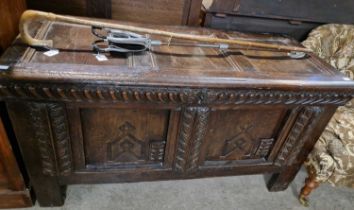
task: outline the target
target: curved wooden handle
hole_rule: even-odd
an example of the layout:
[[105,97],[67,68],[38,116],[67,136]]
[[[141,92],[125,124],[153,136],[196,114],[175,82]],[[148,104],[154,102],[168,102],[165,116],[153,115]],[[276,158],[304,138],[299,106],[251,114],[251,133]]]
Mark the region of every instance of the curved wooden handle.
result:
[[53,47],[53,41],[51,40],[41,40],[33,38],[29,33],[29,26],[32,21],[44,20],[48,20],[55,21],[56,19],[56,15],[52,13],[43,12],[31,10],[26,10],[22,15],[20,19],[19,28],[21,38],[23,42],[31,46],[46,47]]
[[49,47],[53,47],[53,40],[39,40],[32,37],[29,33],[28,28],[31,21],[41,20],[58,21],[85,25],[98,27],[118,29],[140,33],[151,34],[174,38],[210,43],[219,43],[237,45],[244,46],[248,48],[261,48],[265,50],[270,49],[282,51],[309,52],[312,51],[303,47],[298,47],[283,45],[266,43],[234,39],[226,39],[207,36],[188,34],[179,33],[161,30],[115,23],[85,19],[77,17],[66,16],[62,15],[58,15],[51,13],[44,12],[32,10],[26,10],[22,15],[20,21],[20,32],[22,40],[27,44],[32,46]]

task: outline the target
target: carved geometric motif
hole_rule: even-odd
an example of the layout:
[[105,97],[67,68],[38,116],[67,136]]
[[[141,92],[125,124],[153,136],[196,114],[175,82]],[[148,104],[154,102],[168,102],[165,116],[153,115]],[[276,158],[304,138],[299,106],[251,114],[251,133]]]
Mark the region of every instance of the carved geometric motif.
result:
[[[236,128],[237,130],[237,134],[231,138],[225,141],[225,143],[223,147],[222,156],[224,157],[228,157],[234,155],[232,154],[244,153],[245,151],[249,151],[251,150],[253,145],[252,142],[252,135],[249,133],[250,129],[254,126],[247,124],[240,126]],[[248,156],[251,154],[247,154],[243,156]]]
[[116,162],[135,162],[139,160],[144,159],[144,144],[142,140],[137,139],[134,135],[136,128],[128,122],[123,123],[119,128],[120,133],[117,138],[114,139],[107,142],[107,158],[109,161]]
[[267,157],[272,147],[274,142],[274,138],[269,138],[271,139],[261,139],[261,141],[257,150],[254,156],[256,157],[254,158],[263,158]]
[[149,154],[149,161],[154,161],[162,162],[164,157],[165,146],[166,142],[164,141],[152,141],[151,143],[150,141]]

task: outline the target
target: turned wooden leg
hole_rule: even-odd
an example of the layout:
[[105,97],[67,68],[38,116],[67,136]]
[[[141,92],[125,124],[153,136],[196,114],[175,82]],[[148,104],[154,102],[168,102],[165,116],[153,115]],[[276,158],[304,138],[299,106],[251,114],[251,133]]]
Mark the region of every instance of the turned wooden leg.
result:
[[304,187],[302,188],[299,196],[299,200],[302,205],[307,206],[309,205],[309,202],[308,197],[312,191],[318,187],[320,183],[317,181],[316,180],[313,176],[308,176],[310,177],[306,178]]

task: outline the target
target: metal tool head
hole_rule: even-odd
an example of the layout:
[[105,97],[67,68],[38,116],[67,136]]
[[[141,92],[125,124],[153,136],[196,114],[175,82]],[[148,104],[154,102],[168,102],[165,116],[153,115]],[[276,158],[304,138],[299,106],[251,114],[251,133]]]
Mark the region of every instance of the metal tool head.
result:
[[[92,27],[92,33],[100,39],[94,42],[93,45],[94,50],[98,52],[115,52],[122,53],[141,52],[150,49],[152,42],[156,45],[155,41],[153,42],[149,37],[145,36],[135,33],[126,31],[111,29]],[[100,30],[100,33],[97,31]]]

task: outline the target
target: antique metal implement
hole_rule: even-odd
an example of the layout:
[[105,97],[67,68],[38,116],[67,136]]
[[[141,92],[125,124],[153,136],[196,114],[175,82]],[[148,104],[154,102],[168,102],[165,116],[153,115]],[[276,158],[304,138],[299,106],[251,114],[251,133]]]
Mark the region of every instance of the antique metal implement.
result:
[[[240,50],[240,48],[231,47],[227,44],[222,43],[218,44],[197,43],[179,42],[171,42],[171,38],[169,42],[163,42],[159,40],[153,40],[147,35],[143,35],[127,31],[120,30],[108,28],[104,28],[92,26],[92,34],[101,39],[95,41],[92,45],[94,51],[99,53],[106,52],[127,53],[142,52],[148,50],[150,50],[152,46],[176,46],[191,47],[214,48],[224,50],[231,49],[236,50]],[[306,56],[306,53],[302,52],[292,51],[287,53],[289,57],[295,59],[300,59]],[[97,31],[100,30],[100,32]]]
[[[179,42],[171,42],[171,38],[169,42],[163,42],[159,40],[153,40],[147,35],[143,35],[127,31],[120,30],[108,28],[104,28],[92,26],[91,30],[94,35],[100,39],[95,41],[92,45],[94,51],[99,53],[104,52],[129,53],[140,52],[150,50],[152,46],[172,46],[195,47],[210,48],[214,48],[222,50],[233,49],[235,50],[240,48],[231,47],[227,44],[222,43],[218,44],[197,43]],[[305,57],[307,53],[301,52],[292,51],[287,53],[289,57],[295,59],[299,59]]]
[[[117,52],[140,52],[149,49],[153,45],[162,45],[167,44],[157,41],[153,41],[148,38],[150,37],[140,35],[134,33],[142,33],[152,35],[157,35],[171,38],[167,45],[171,46],[171,39],[174,38],[192,41],[196,41],[198,44],[181,44],[185,47],[189,46],[194,47],[210,47],[215,48],[228,49],[230,45],[255,50],[272,50],[286,52],[292,58],[303,58],[310,50],[303,47],[282,45],[277,44],[265,43],[255,41],[236,39],[227,39],[201,35],[177,33],[177,32],[155,29],[135,26],[116,23],[109,23],[101,21],[91,20],[75,17],[66,16],[31,10],[27,10],[22,15],[20,20],[19,29],[22,41],[27,44],[34,47],[45,47],[49,48],[53,47],[53,40],[43,40],[32,37],[29,31],[29,23],[36,20],[58,21],[77,24],[86,25],[93,27],[93,33],[101,39],[96,41],[94,44],[94,48],[98,51]],[[108,32],[106,36],[101,36],[96,33],[96,29],[99,29],[108,28]],[[109,46],[103,48],[98,46],[105,42]]]
[[[149,36],[145,35],[145,36],[135,33],[127,31],[106,28],[92,27],[92,34],[101,39],[95,41],[93,44],[93,49],[97,52],[116,52],[123,53],[140,52],[148,50],[153,46],[163,46],[161,45],[171,46],[198,47],[209,48],[229,49],[229,44],[215,44],[193,43],[183,43],[167,42],[165,43],[159,40],[152,40]],[[102,30],[99,34],[98,30]],[[105,35],[102,34],[105,33]]]
[[[92,33],[100,39],[95,41],[93,44],[93,49],[97,52],[117,52],[122,53],[137,52],[141,52],[149,49],[153,45],[160,45],[162,42],[152,40],[145,36],[135,33],[126,31],[111,29],[102,28],[96,27],[92,27]],[[103,35],[102,31],[103,31],[107,34]],[[102,32],[98,33],[98,31],[99,30]]]

